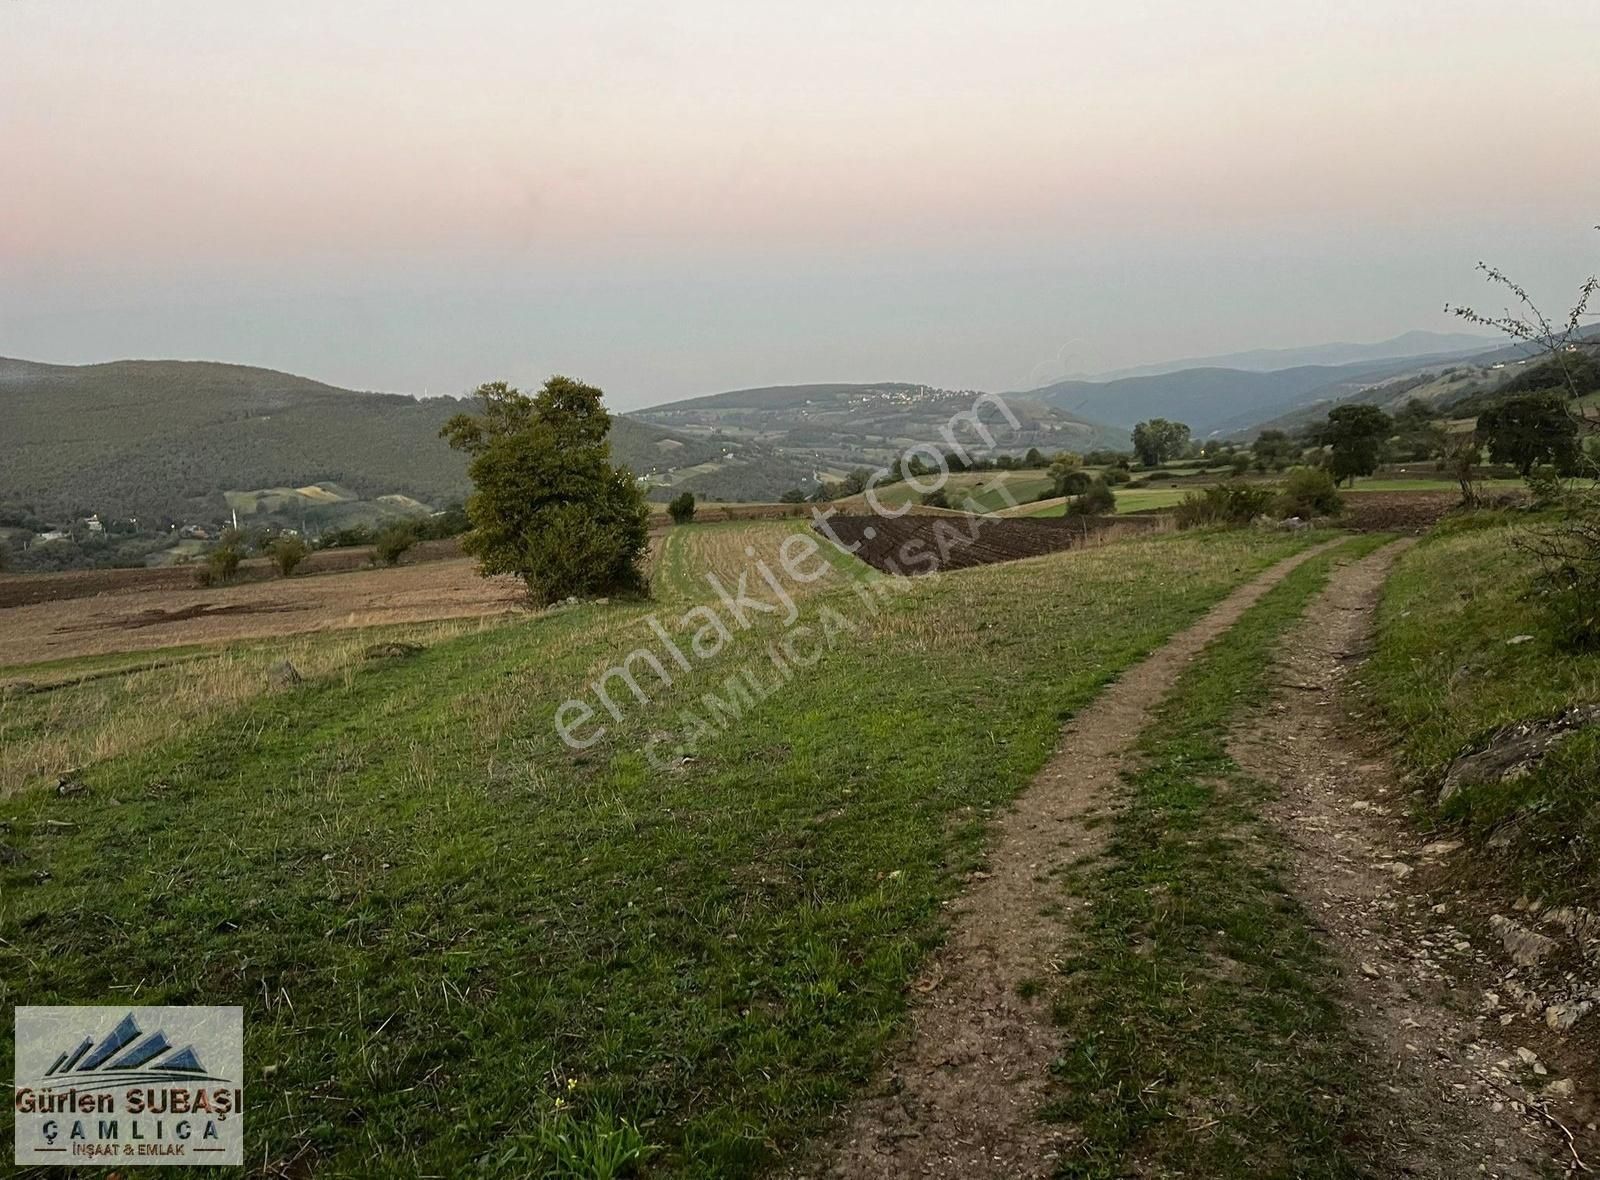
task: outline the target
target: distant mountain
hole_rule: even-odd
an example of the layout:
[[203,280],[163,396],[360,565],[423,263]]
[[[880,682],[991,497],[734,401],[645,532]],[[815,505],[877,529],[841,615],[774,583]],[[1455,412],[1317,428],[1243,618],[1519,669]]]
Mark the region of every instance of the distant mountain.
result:
[[[811,464],[819,472],[841,472],[855,467],[884,465],[915,444],[945,446],[941,433],[955,415],[971,410],[980,394],[901,382],[792,385],[728,391],[634,411],[630,417],[698,437],[729,438],[772,446],[791,458]],[[1129,443],[1127,431],[1108,427],[1027,394],[1006,396],[1006,403],[1019,422],[1014,429],[996,409],[984,409],[980,415],[992,432],[997,452],[1020,454],[1035,446],[1044,451],[1125,448]],[[960,426],[956,439],[974,437]]]
[[1106,382],[1063,381],[1023,395],[1042,400],[1078,416],[1128,426],[1156,416],[1187,423],[1198,438],[1209,434],[1232,422],[1282,411],[1283,407],[1304,401],[1345,396],[1386,375],[1415,366],[1414,360],[1391,360],[1379,363],[1370,362],[1341,366],[1304,366],[1262,373],[1234,369],[1201,368],[1141,377],[1128,377]]
[[[94,513],[154,520],[219,519],[229,511],[227,494],[331,484],[368,503],[387,497],[410,498],[434,508],[467,495],[466,460],[437,437],[439,428],[465,404],[453,398],[419,399],[407,396],[350,391],[274,370],[209,362],[133,361],[71,367],[0,358],[0,506],[31,506],[37,515],[51,520]],[[612,456],[638,473],[666,482],[687,468],[702,478],[729,471],[740,492],[761,490],[773,497],[810,473],[764,447],[681,434],[621,415],[613,420]],[[283,497],[236,498],[232,502],[276,503]]]
[[1257,349],[1235,353],[1181,359],[1094,374],[1085,379],[1103,382],[1126,377],[1151,376],[1198,368],[1216,368],[1263,372],[1311,366],[1337,366],[1421,357],[1479,352],[1495,347],[1496,338],[1466,333],[1446,333],[1411,331],[1387,340],[1366,344],[1341,342],[1293,348]]

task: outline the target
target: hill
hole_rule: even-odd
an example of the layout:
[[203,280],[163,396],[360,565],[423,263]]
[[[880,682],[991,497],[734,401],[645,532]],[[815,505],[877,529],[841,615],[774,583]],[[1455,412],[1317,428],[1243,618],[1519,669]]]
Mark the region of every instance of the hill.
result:
[[[774,447],[823,471],[885,464],[914,444],[940,444],[942,431],[956,414],[972,410],[977,391],[953,391],[900,382],[856,384],[819,384],[765,387],[724,392],[634,411],[633,418],[699,437],[722,437]],[[998,451],[1020,454],[1035,446],[1046,452],[1127,447],[1127,433],[1066,411],[1030,394],[1007,395],[1006,402],[1021,425],[1014,429],[995,411],[985,411]]]
[[1339,342],[1301,347],[1249,350],[1235,353],[1179,359],[1095,374],[1090,379],[1097,381],[1108,381],[1125,377],[1150,376],[1198,368],[1221,368],[1259,372],[1274,371],[1305,366],[1335,366],[1419,357],[1481,352],[1494,346],[1496,339],[1475,334],[1411,331],[1383,341],[1368,343]]
[[[130,361],[71,367],[0,358],[0,505],[27,506],[48,520],[92,513],[145,520],[215,519],[244,504],[275,505],[302,512],[315,497],[272,495],[283,490],[333,484],[343,504],[403,496],[434,508],[467,495],[464,458],[438,439],[439,428],[464,405],[456,399],[359,392],[268,369],[208,362]],[[613,422],[613,453],[617,461],[660,483],[686,479],[727,488],[721,498],[774,496],[809,472],[762,449],[714,438],[697,438],[619,415]]]

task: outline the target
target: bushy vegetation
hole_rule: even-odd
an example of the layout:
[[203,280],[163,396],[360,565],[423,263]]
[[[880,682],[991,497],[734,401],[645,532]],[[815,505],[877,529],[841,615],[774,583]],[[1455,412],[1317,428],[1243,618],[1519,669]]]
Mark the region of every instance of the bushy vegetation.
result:
[[1104,479],[1097,476],[1088,482],[1082,492],[1071,497],[1065,507],[1065,514],[1069,516],[1085,516],[1108,515],[1116,511],[1116,498],[1112,489]]
[[669,502],[667,508],[670,517],[676,525],[687,524],[693,520],[696,508],[696,502],[693,493],[685,491]]
[[1324,468],[1310,467],[1297,467],[1288,473],[1279,488],[1275,500],[1275,509],[1280,516],[1307,519],[1336,516],[1343,510],[1343,502],[1332,474]]
[[395,522],[385,527],[377,533],[373,540],[374,560],[386,566],[396,566],[400,560],[418,541],[418,531],[411,522]]
[[475,490],[466,505],[473,527],[462,542],[486,574],[512,574],[522,579],[534,601],[546,604],[570,596],[642,591],[648,586],[640,566],[648,541],[648,510],[632,473],[612,464],[607,440],[612,418],[602,406],[600,389],[556,375],[532,398],[500,381],[479,388],[480,413],[454,416],[442,431],[451,446],[467,453]]
[[283,535],[270,542],[267,548],[268,554],[279,574],[285,578],[290,577],[309,554],[309,548],[301,538],[295,535]]
[[1180,529],[1210,526],[1245,525],[1266,512],[1274,501],[1274,491],[1270,486],[1238,480],[1229,480],[1187,493],[1174,509],[1174,518]]

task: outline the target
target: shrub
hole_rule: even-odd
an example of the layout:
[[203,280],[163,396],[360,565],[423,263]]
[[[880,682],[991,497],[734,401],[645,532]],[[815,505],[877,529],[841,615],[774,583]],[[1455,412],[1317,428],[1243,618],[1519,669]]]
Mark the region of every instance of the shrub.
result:
[[921,497],[921,503],[925,506],[947,509],[951,507],[945,489],[940,488],[925,494]]
[[1343,503],[1332,475],[1325,468],[1299,467],[1289,472],[1278,492],[1275,508],[1282,517],[1298,516],[1303,519],[1337,515],[1342,511]]
[[1078,496],[1087,492],[1094,482],[1094,477],[1087,472],[1081,469],[1074,468],[1063,472],[1058,477],[1056,486],[1058,495],[1067,496]]
[[304,541],[299,536],[285,535],[275,539],[268,548],[269,555],[280,575],[286,578],[292,575],[295,569],[304,561],[309,551]]
[[674,524],[681,525],[691,522],[695,514],[696,506],[695,498],[692,492],[684,491],[669,502],[667,506],[667,510]]
[[415,527],[409,522],[396,522],[385,527],[377,535],[374,541],[374,559],[388,566],[396,566],[403,555],[416,544],[417,539]]
[[199,578],[201,585],[208,585],[231,582],[236,575],[242,559],[242,553],[236,540],[225,536],[224,540],[207,555],[204,575]]
[[1174,510],[1174,517],[1178,527],[1186,529],[1211,525],[1245,525],[1266,512],[1274,496],[1271,488],[1238,481],[1211,485],[1187,494]]
[[1113,466],[1103,472],[1101,478],[1109,485],[1114,486],[1132,483],[1133,477],[1126,468]]
[[1075,496],[1068,502],[1065,512],[1068,516],[1105,515],[1115,512],[1115,495],[1111,488],[1105,481],[1096,477],[1082,493]]

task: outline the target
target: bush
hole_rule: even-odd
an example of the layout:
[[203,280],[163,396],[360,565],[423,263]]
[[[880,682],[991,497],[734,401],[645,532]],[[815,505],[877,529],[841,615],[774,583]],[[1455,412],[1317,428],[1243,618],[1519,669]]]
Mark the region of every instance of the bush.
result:
[[416,544],[417,538],[415,527],[409,522],[397,522],[387,526],[379,532],[374,541],[374,559],[388,566],[396,566],[403,555]]
[[925,494],[921,498],[921,503],[925,506],[946,509],[951,508],[946,491],[942,487]]
[[1187,494],[1174,510],[1174,517],[1178,527],[1183,529],[1206,526],[1245,525],[1266,512],[1275,496],[1271,488],[1237,481],[1211,485]]
[[1132,483],[1133,477],[1126,468],[1113,466],[1105,470],[1100,477],[1107,484],[1113,486]]
[[1073,468],[1059,474],[1056,485],[1058,495],[1067,496],[1078,496],[1087,492],[1094,482],[1094,477],[1082,469]]
[[233,580],[236,575],[242,559],[242,552],[236,540],[225,536],[224,540],[207,555],[206,563],[196,580],[202,585],[224,584]]
[[1069,516],[1106,515],[1115,512],[1115,496],[1110,486],[1102,479],[1095,478],[1082,493],[1073,497],[1066,506],[1065,514]]
[[1276,502],[1277,510],[1282,517],[1296,516],[1305,519],[1337,515],[1342,511],[1343,503],[1332,475],[1324,468],[1300,467],[1290,471],[1279,489]]
[[299,536],[285,535],[277,538],[268,546],[268,553],[281,577],[289,577],[308,555],[309,551],[305,543]]
[[691,522],[695,514],[696,506],[695,498],[692,492],[684,491],[669,502],[667,506],[667,510],[675,525],[680,525]]

